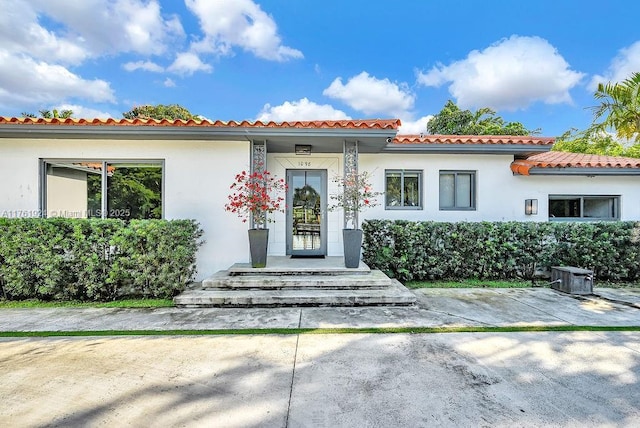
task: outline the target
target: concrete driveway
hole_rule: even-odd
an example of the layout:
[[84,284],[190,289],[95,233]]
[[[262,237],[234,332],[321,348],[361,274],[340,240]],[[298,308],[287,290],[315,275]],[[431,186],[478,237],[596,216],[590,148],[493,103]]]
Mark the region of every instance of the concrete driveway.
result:
[[320,427],[537,426],[638,426],[640,422],[640,332],[543,332],[531,333],[371,334],[133,337],[0,339],[0,425],[15,427],[125,426],[190,427]]
[[411,308],[301,308],[112,310],[108,309],[0,309],[0,331],[50,331],[157,330],[269,328],[520,326],[627,326],[632,331],[525,332],[511,333],[212,335],[188,336],[182,335],[115,337],[0,338],[0,426],[22,427],[115,426],[317,427],[496,426],[640,426],[640,289],[599,289],[596,296],[577,298],[546,289],[466,290],[437,289],[416,291],[419,305]]

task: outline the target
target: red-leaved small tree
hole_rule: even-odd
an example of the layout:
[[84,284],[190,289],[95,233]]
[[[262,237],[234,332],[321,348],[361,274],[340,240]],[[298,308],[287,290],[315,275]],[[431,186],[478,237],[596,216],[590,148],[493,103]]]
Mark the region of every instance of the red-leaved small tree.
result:
[[274,176],[268,171],[248,173],[247,171],[243,171],[237,174],[233,183],[229,188],[233,191],[228,197],[228,203],[225,204],[225,210],[237,215],[245,222],[253,218],[254,227],[258,229],[266,229],[266,223],[274,221],[266,215],[276,211],[283,212],[285,208],[284,199],[281,195],[287,188],[285,180]]

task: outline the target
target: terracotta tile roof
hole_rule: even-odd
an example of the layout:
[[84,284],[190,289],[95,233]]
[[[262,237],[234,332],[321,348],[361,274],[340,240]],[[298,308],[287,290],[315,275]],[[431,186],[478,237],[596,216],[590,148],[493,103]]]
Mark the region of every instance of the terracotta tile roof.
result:
[[87,126],[156,126],[179,127],[214,127],[225,128],[234,127],[257,128],[297,128],[320,129],[386,129],[393,130],[398,129],[401,123],[399,119],[342,120],[293,121],[278,122],[270,121],[266,122],[260,121],[217,121],[203,120],[199,121],[193,120],[178,120],[132,119],[80,119],[72,118],[62,119],[26,118],[4,117],[0,116],[0,124],[31,125]]
[[524,175],[530,175],[531,168],[555,168],[559,169],[574,168],[631,169],[640,169],[640,159],[634,158],[595,155],[554,151],[534,155],[522,160],[515,160],[511,165],[511,169],[515,174]]
[[480,136],[474,135],[397,135],[392,142],[395,144],[427,144],[450,145],[521,145],[531,145],[550,146],[554,144],[555,138],[545,137],[523,136],[506,136],[502,135],[496,136],[484,135]]
[[[84,168],[91,169],[97,171],[102,171],[102,163],[100,162],[85,162],[81,163],[74,163],[74,165],[77,165]],[[111,173],[115,172],[115,167],[111,165],[107,165],[107,170],[110,174]]]

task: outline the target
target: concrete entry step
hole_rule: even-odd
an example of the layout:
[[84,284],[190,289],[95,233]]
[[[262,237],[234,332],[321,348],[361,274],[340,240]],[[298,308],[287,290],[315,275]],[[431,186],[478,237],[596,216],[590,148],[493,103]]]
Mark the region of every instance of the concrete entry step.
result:
[[359,268],[345,268],[343,257],[334,257],[312,258],[307,257],[295,258],[287,256],[269,256],[267,260],[267,266],[263,268],[252,268],[250,263],[236,263],[228,269],[229,275],[234,276],[252,276],[256,275],[261,276],[318,275],[349,275],[370,274],[370,269],[364,262],[360,262]]
[[367,274],[324,275],[301,273],[282,275],[232,275],[227,271],[221,271],[202,281],[202,289],[217,289],[221,288],[240,289],[356,289],[364,288],[381,289],[390,286],[391,279],[379,270],[372,270]]
[[399,282],[390,278],[378,270],[372,270],[362,261],[357,269],[346,269],[342,257],[326,257],[321,259],[280,257],[269,256],[266,268],[252,268],[248,263],[237,263],[227,270],[221,271],[206,279],[201,283],[194,284],[173,299],[177,307],[218,307],[335,306],[396,305],[413,305],[416,301],[416,296]]
[[346,289],[338,290],[298,289],[215,289],[190,288],[174,298],[174,302],[177,307],[262,307],[285,306],[362,306],[385,305],[401,306],[413,305],[416,301],[416,296],[396,280],[391,280],[388,287],[380,289]]

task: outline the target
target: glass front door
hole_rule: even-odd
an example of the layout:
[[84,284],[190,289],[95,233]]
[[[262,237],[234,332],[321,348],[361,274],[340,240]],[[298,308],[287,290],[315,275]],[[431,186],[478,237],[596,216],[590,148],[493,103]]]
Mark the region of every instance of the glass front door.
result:
[[294,256],[326,256],[326,250],[327,174],[326,170],[287,170],[287,254]]

